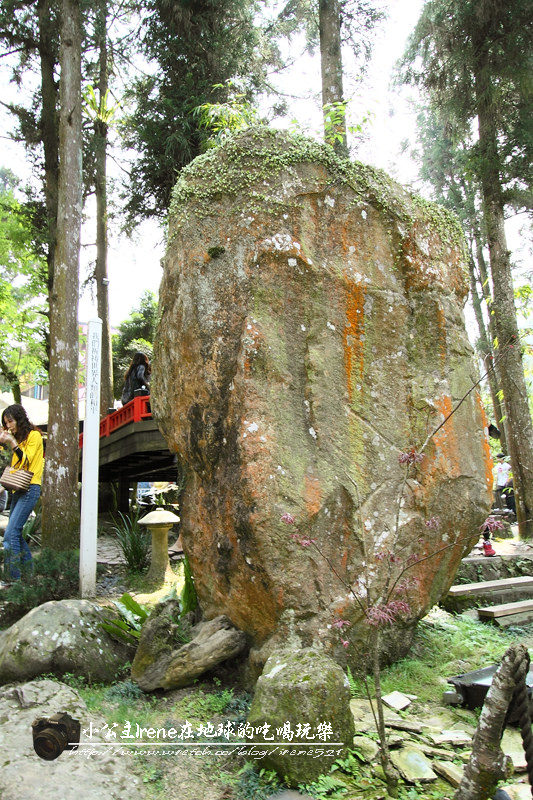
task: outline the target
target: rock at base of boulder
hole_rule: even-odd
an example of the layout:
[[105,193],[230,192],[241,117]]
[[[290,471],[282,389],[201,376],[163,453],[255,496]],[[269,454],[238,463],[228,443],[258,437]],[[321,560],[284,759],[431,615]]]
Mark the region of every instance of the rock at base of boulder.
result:
[[208,621],[200,623],[191,629],[192,640],[184,645],[176,640],[177,626],[172,620],[171,608],[167,608],[147,620],[143,626],[139,646],[132,665],[131,677],[143,691],[151,691],[158,688],[167,690],[188,686],[202,674],[224,661],[238,656],[246,647],[246,635],[234,628],[227,616],[220,616]]
[[294,650],[283,648],[271,654],[257,683],[248,719],[249,724],[260,732],[253,738],[257,745],[264,745],[266,753],[263,763],[268,768],[273,769],[292,787],[316,780],[353,743],[354,725],[349,705],[350,696],[348,682],[340,666],[322,652],[311,648]]

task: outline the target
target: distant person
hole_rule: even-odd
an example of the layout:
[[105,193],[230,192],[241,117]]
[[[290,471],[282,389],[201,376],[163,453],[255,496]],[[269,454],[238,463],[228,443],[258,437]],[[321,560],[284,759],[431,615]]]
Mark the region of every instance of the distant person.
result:
[[[2,429],[0,433],[0,445],[8,445],[12,450],[11,466],[15,469],[24,469],[34,473],[27,491],[17,490],[12,493],[9,520],[4,535],[4,573],[7,580],[19,580],[21,576],[21,567],[31,570],[33,559],[28,545],[22,534],[22,530],[41,494],[41,483],[44,465],[43,437],[40,431],[30,421],[23,406],[19,404],[11,404],[2,413]],[[0,588],[4,588],[10,584],[3,583]]]
[[141,389],[145,389],[148,395],[150,388],[151,366],[148,358],[143,352],[136,352],[125,374],[124,386],[120,402],[124,405],[133,399],[137,390]]
[[504,508],[503,492],[509,481],[511,468],[509,463],[505,459],[504,453],[499,453],[496,455],[495,478],[493,490],[494,490],[494,503],[496,508]]
[[503,495],[506,503],[507,508],[516,516],[516,503],[514,491],[514,483],[512,478],[510,478],[503,491]]

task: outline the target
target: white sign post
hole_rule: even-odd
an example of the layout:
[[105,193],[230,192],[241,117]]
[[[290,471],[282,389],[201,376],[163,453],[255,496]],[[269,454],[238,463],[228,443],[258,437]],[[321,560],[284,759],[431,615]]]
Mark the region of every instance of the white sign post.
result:
[[102,340],[102,321],[97,318],[89,321],[87,340],[86,389],[85,419],[83,429],[81,518],[80,537],[80,594],[82,598],[95,595],[96,587],[98,492],[100,405],[101,346]]

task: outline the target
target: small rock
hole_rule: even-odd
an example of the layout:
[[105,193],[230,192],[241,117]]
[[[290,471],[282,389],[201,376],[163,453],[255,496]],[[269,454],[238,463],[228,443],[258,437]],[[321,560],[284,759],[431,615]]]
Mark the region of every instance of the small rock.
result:
[[406,708],[411,704],[411,700],[404,694],[398,691],[394,691],[389,694],[382,697],[382,701],[389,707],[395,710],[400,711]]
[[424,726],[420,723],[414,721],[408,720],[398,720],[400,721],[386,719],[385,722],[386,726],[394,729],[401,730],[413,733],[420,733],[424,730]]
[[361,757],[366,763],[373,763],[379,751],[379,745],[372,739],[366,736],[354,736],[353,741],[353,748]]
[[391,752],[390,756],[393,763],[399,771],[402,776],[408,783],[429,782],[435,781],[438,777],[432,768],[431,763],[420,750],[409,747],[404,747]]
[[463,770],[450,762],[433,761],[433,769],[454,787],[458,787],[460,785],[463,775]]
[[439,734],[431,734],[430,737],[433,742],[437,745],[447,744],[462,745],[471,744],[472,738],[466,731],[458,729],[456,730],[444,730]]
[[529,784],[513,784],[498,790],[498,792],[501,792],[501,797],[495,796],[494,800],[512,800],[530,800],[531,796],[531,788]]
[[506,728],[502,737],[501,744],[501,748],[504,754],[510,757],[513,763],[514,772],[523,772],[527,771],[527,762],[524,750],[520,730],[513,728]]

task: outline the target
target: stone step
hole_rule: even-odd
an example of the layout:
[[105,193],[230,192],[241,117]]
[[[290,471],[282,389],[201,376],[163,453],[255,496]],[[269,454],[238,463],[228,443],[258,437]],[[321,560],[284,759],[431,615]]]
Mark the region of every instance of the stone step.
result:
[[493,618],[493,622],[499,627],[504,628],[511,626],[521,626],[529,624],[533,621],[533,611],[532,611],[498,617]]
[[[525,576],[530,578],[533,574],[533,548],[521,548],[519,552],[502,554],[495,557],[475,556],[469,556],[463,559],[459,567],[455,580],[460,579],[468,583],[480,581],[487,581],[512,577]],[[494,546],[497,550],[499,545],[495,542]]]
[[468,608],[473,608],[479,605],[487,604],[494,605],[516,601],[533,599],[533,576],[528,576],[509,577],[455,585],[451,587],[447,595],[441,602],[442,607],[451,612],[459,613]]
[[455,585],[451,587],[448,594],[455,597],[466,595],[497,591],[515,587],[522,588],[533,588],[533,576],[521,576],[516,577],[493,580],[475,582]]
[[491,619],[512,615],[528,613],[533,613],[533,600],[525,600],[521,601],[506,603],[477,609],[480,618],[493,618]]

